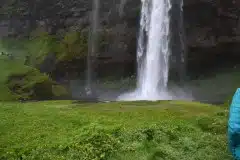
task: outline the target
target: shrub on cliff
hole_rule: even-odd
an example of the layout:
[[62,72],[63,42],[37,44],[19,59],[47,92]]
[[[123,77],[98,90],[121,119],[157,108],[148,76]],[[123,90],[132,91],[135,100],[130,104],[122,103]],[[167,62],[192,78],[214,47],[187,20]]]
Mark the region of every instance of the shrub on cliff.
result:
[[25,43],[25,47],[27,54],[30,58],[30,64],[32,64],[34,66],[39,66],[44,60],[47,55],[51,53],[55,53],[56,52],[56,48],[58,48],[58,42],[55,36],[47,34],[49,33],[37,29],[31,33],[29,40]]
[[87,41],[87,36],[80,32],[76,31],[70,31],[65,33],[62,40],[60,41],[59,46],[57,49],[57,52],[59,56],[59,60],[70,60],[76,58],[83,58],[87,53],[88,42]]

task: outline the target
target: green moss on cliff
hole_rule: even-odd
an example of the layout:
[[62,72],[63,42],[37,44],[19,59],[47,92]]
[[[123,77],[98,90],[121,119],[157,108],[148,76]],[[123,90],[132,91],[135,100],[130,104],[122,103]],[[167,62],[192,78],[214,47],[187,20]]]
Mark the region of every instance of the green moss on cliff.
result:
[[42,63],[45,57],[50,53],[55,53],[57,56],[57,60],[60,61],[66,61],[71,60],[77,58],[83,58],[87,53],[88,42],[87,41],[87,35],[81,32],[76,31],[72,31],[64,32],[62,36],[60,38],[56,35],[51,35],[46,32],[41,30],[42,29],[37,29],[33,31],[28,39],[26,38],[17,39],[11,38],[6,38],[2,40],[1,41],[0,51],[3,50],[10,53],[15,57],[19,58],[19,57],[21,53],[21,59],[25,59],[27,55],[29,57],[28,64],[29,65],[33,66],[37,66]]
[[25,50],[30,57],[30,64],[34,65],[32,66],[37,66],[42,63],[44,59],[48,54],[52,53],[56,53],[56,49],[57,50],[59,45],[58,41],[55,36],[51,35],[50,36],[47,32],[35,30],[30,37],[25,43]]
[[77,58],[82,58],[86,56],[87,54],[87,49],[88,45],[87,38],[83,33],[75,31],[68,31],[70,32],[66,32],[63,38],[59,43],[59,45],[57,49],[56,49],[59,56],[58,55],[59,60],[63,61],[66,60],[71,60]]

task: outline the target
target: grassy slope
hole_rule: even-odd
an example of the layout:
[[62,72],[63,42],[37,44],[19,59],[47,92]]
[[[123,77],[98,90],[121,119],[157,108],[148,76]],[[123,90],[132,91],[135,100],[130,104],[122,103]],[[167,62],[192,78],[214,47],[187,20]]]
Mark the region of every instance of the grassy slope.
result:
[[101,103],[95,104],[87,103],[77,104],[66,101],[54,101],[50,102],[26,103],[0,103],[0,159],[16,159],[21,157],[24,159],[51,159],[55,160],[62,159],[99,160],[103,159],[114,160],[156,160],[160,159],[173,160],[230,160],[231,156],[228,152],[226,138],[227,109],[219,107],[204,104],[183,102],[135,102]]

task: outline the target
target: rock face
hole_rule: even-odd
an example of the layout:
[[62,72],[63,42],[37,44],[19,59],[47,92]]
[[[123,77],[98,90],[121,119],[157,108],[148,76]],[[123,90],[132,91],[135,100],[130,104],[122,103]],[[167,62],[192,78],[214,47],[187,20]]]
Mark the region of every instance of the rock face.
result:
[[[216,61],[219,63],[223,63],[221,56],[225,62],[228,57],[234,61],[239,56],[240,48],[238,44],[240,44],[240,2],[236,0],[184,0],[184,22],[186,37],[186,44],[188,52],[188,65],[189,71],[201,70],[210,66]],[[103,33],[106,45],[100,47],[98,59],[95,69],[101,75],[110,75],[113,73],[121,74],[130,73],[134,73],[135,65],[135,60],[137,37],[139,23],[140,7],[140,0],[105,0],[100,2],[100,6],[101,10],[99,15],[100,19],[101,32]],[[26,4],[19,13],[14,13],[11,19],[6,19],[0,23],[0,36],[6,36],[6,27],[8,23],[10,34],[29,32],[29,28],[41,27],[50,33],[54,34],[61,30],[79,30],[84,31],[88,30],[89,22],[89,15],[91,15],[91,0],[42,0]],[[0,11],[6,14],[7,4],[7,0]]]
[[232,63],[237,56],[239,57],[239,53],[240,49],[239,45],[240,39],[240,23],[239,19],[240,13],[240,2],[232,0],[227,1],[221,0],[215,1],[205,0],[203,1],[190,1],[185,3],[184,10],[184,14],[186,30],[187,38],[187,45],[189,49],[189,53],[188,58],[191,69],[195,68],[202,69],[198,66],[202,66],[208,69],[217,63],[223,63],[230,58]]

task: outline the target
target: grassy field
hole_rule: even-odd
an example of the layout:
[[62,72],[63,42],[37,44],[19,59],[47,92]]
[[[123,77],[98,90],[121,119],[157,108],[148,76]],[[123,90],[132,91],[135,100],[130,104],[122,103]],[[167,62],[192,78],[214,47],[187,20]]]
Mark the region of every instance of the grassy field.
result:
[[226,137],[226,128],[228,113],[228,109],[225,107],[216,106],[191,102],[168,101],[156,102],[123,102],[101,103],[74,103],[70,101],[48,101],[44,102],[18,103],[0,103],[0,160],[24,159],[29,160],[138,160],[231,160],[231,156],[228,151]]

